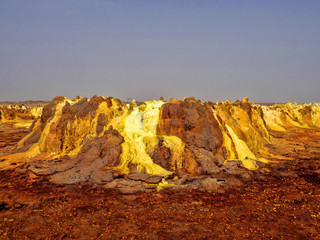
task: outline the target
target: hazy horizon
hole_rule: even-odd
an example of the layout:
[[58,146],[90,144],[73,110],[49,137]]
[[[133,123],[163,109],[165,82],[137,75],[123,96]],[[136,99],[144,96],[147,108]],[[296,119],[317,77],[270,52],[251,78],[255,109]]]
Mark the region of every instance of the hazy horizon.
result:
[[165,99],[174,98],[182,99],[191,96],[204,101],[220,101],[241,99],[247,95],[253,102],[320,102],[319,90],[320,86],[320,1],[275,1],[214,1],[178,0],[174,1],[78,0],[33,0],[27,1],[1,0],[0,8],[0,101],[39,100],[50,100],[59,95],[72,98],[78,95],[89,98],[95,95],[112,96],[125,101],[129,98],[139,100],[159,99],[162,95]]
[[[8,100],[0,101],[0,104],[6,104],[4,103],[11,104],[18,104],[28,102],[35,102],[35,103],[39,102],[44,102],[44,103],[52,101],[55,97],[67,97],[65,96],[56,96],[50,99],[34,99],[14,100]],[[295,102],[299,104],[309,103],[313,103],[311,102],[302,102],[290,101],[278,102],[272,101],[274,102],[269,102],[253,101],[255,100],[249,98],[249,102],[252,102],[258,104],[285,104],[289,102]],[[141,103],[146,101],[155,100],[161,100],[158,98],[153,98],[141,100],[139,100],[132,98],[120,98],[114,97],[124,102],[131,102],[134,100]],[[211,102],[215,103],[220,102],[224,102],[228,100],[230,101],[230,99],[228,98],[218,100],[214,101],[209,99],[205,101],[199,98],[195,98],[196,100],[200,100],[203,102]],[[79,96],[70,96],[67,98],[72,99],[76,99],[77,97],[86,98],[89,100],[94,96],[81,96],[77,95]],[[238,101],[238,100],[242,102],[243,98],[236,98],[238,99],[231,100],[231,102]],[[185,98],[193,97],[194,96],[190,96],[186,97],[180,98],[175,98],[181,101]],[[164,101],[169,101],[174,98],[170,97],[171,98],[164,98],[163,97]],[[105,98],[109,97],[113,97],[114,96],[108,96],[96,95],[97,97],[101,96]]]

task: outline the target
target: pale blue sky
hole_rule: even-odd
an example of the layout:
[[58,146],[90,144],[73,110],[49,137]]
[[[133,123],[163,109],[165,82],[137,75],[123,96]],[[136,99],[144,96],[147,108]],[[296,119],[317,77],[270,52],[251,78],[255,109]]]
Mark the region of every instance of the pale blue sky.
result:
[[202,100],[220,101],[240,99],[245,96],[256,102],[279,102],[294,101],[303,102],[320,101],[320,1],[270,0],[266,1],[190,0],[171,1],[157,0],[113,0],[0,0],[0,101],[36,99],[49,100],[58,95],[73,97],[77,95],[89,97],[93,95],[113,96],[125,100],[129,97],[144,100],[162,96],[167,99],[172,97],[181,99],[190,95]]

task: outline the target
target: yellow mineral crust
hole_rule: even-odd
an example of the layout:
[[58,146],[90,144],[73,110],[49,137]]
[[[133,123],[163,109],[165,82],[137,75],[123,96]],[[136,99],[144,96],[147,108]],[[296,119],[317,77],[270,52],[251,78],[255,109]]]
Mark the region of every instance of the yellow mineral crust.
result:
[[[124,143],[122,144],[121,165],[117,168],[126,173],[130,173],[128,167],[129,163],[136,165],[137,169],[141,172],[157,175],[166,176],[171,174],[171,172],[154,163],[153,161],[146,151],[147,146],[153,148],[157,143],[157,136],[156,132],[159,116],[159,108],[165,103],[162,101],[149,101],[138,107],[134,102],[128,107],[134,108],[129,113],[129,114],[124,120],[124,125],[122,129],[119,129],[121,134],[124,138]],[[175,148],[182,145],[176,137],[165,137],[165,145],[170,148]],[[181,151],[176,151],[176,157],[181,157]],[[173,146],[174,142],[178,142],[179,146]],[[176,161],[181,162],[182,158]]]
[[43,114],[42,113],[43,108],[41,107],[33,107],[30,112],[34,117],[39,117]]
[[[112,100],[112,106],[108,107],[107,103],[108,102],[104,101],[99,104],[98,109],[91,113],[83,117],[75,116],[73,120],[69,120],[66,122],[66,126],[64,130],[63,137],[64,137],[62,149],[59,153],[59,157],[66,154],[72,157],[76,156],[80,151],[83,145],[84,141],[91,140],[97,137],[101,137],[104,133],[107,128],[108,123],[122,114],[120,110],[118,110],[120,106],[116,102],[113,98]],[[102,129],[99,134],[97,131],[98,119],[101,114],[105,117],[106,121],[102,127],[101,125]]]
[[[129,173],[128,163],[136,165],[137,169],[141,172],[157,175],[166,176],[173,173],[156,164],[153,161],[146,151],[146,147],[152,152],[157,145],[159,137],[163,139],[163,145],[172,150],[170,169],[175,170],[182,167],[182,162],[184,155],[184,144],[182,140],[175,136],[157,136],[157,128],[159,116],[159,108],[165,103],[162,101],[149,101],[138,107],[134,102],[125,106],[111,98],[109,102],[105,99],[100,103],[97,109],[81,117],[81,115],[64,115],[70,114],[66,108],[66,113],[62,113],[64,106],[74,104],[81,100],[70,100],[66,98],[61,98],[55,106],[51,115],[43,127],[40,118],[35,121],[32,131],[19,142],[18,147],[22,147],[26,145],[28,140],[34,133],[39,132],[40,136],[39,140],[35,143],[25,152],[10,155],[10,159],[21,158],[27,160],[41,154],[47,154],[43,159],[62,156],[66,154],[75,158],[83,146],[83,142],[102,136],[107,129],[111,126],[120,132],[124,139],[122,146],[121,165],[117,168],[125,173]],[[65,124],[61,129],[61,123]],[[60,132],[63,128],[64,133]],[[98,126],[100,130],[97,130]]]
[[305,128],[320,128],[320,107],[319,103],[299,104],[289,102],[285,104],[278,104],[271,106],[262,106],[265,121],[268,128],[272,130],[281,131],[286,131],[286,129],[294,127]]
[[[12,123],[17,127],[27,127],[31,126],[33,121],[31,117],[36,118],[42,115],[42,107],[29,107],[15,105],[15,106],[8,105],[10,106],[2,106],[0,110],[0,122]],[[9,114],[9,118],[7,118],[5,112],[3,111],[11,111],[12,115]]]
[[312,113],[312,118],[311,118],[313,123],[316,127],[320,128],[320,104],[318,103],[311,103]]
[[64,140],[62,151],[60,154],[61,155],[67,154],[71,156],[75,156],[80,150],[82,146],[81,145],[82,140],[83,142],[83,138],[88,132],[88,139],[93,135],[91,129],[92,129],[90,121],[90,116],[88,116],[84,118],[78,118],[78,117],[73,121],[72,122],[68,121],[67,124],[64,134],[65,139]]
[[65,103],[67,100],[66,98],[65,100],[61,102],[56,105],[54,114],[53,116],[48,122],[45,126],[43,130],[40,138],[38,143],[40,152],[48,152],[47,150],[46,139],[48,136],[50,129],[51,125],[56,123],[58,121],[62,114],[62,109],[65,105]]
[[42,119],[38,118],[35,123],[31,132],[28,133],[24,138],[20,140],[17,146],[17,148],[20,148],[26,145],[25,143],[28,138],[32,135],[34,131],[36,131],[40,130],[41,126],[41,120]]
[[264,117],[267,126],[270,130],[281,131],[286,131],[286,128],[285,130],[284,125],[281,119],[281,116],[284,114],[280,111],[278,110],[268,109],[270,108],[266,106],[262,106]]
[[[57,123],[57,122],[60,118],[62,114],[62,109],[67,101],[71,104],[75,103],[66,98],[65,98],[59,102],[55,107],[54,113],[48,121],[41,133],[41,134],[40,138],[38,142],[33,144],[26,152],[22,153],[13,154],[8,157],[14,158],[17,157],[17,158],[22,156],[19,155],[23,154],[23,158],[29,159],[34,157],[42,153],[52,154],[56,153],[51,151],[50,145],[47,144],[47,139],[50,129],[52,125]],[[37,119],[31,132],[22,139],[18,144],[18,148],[22,147],[25,145],[25,141],[34,133],[32,132],[38,131],[41,127],[41,122],[40,118],[38,119]]]
[[[29,161],[29,159],[33,158],[44,153],[44,156],[41,158],[44,160],[48,159],[48,154],[51,154],[50,153],[46,151],[45,138],[46,140],[51,125],[57,121],[61,115],[62,108],[67,100],[67,98],[65,98],[65,99],[56,105],[55,111],[54,115],[49,121],[42,132],[39,141],[31,146],[29,148],[26,152],[22,152],[4,156],[5,162],[4,160],[4,164],[0,165],[0,168],[4,169],[8,166],[10,169],[10,164],[15,163],[21,163]],[[20,146],[24,146],[24,141],[33,133],[30,133],[25,137],[18,143],[18,147]],[[33,131],[37,131],[40,126],[40,119],[38,119],[35,123],[33,130]]]
[[267,160],[256,156],[257,153],[263,150],[264,142],[267,142],[269,138],[269,133],[264,123],[262,116],[262,110],[248,102],[246,97],[242,102],[232,103],[229,101],[217,104],[213,110],[214,115],[218,121],[221,130],[223,135],[223,145],[227,151],[227,160],[238,160],[242,161],[244,167],[250,170],[258,170],[257,161],[261,161],[266,162]]
[[0,109],[0,122],[4,121],[4,115],[5,117],[3,110]]
[[[65,155],[77,158],[85,142],[96,139],[103,136],[105,131],[111,126],[119,132],[124,138],[122,145],[121,162],[117,169],[129,174],[131,164],[135,165],[140,172],[156,175],[166,176],[181,168],[197,168],[191,164],[183,166],[190,153],[190,145],[194,144],[191,139],[188,146],[178,137],[157,134],[160,110],[165,102],[161,100],[145,101],[143,105],[137,106],[134,101],[130,104],[123,105],[121,101],[112,98],[94,97],[91,101],[83,99],[71,100],[62,97],[56,99],[45,111],[44,117],[36,119],[31,132],[18,143],[18,149],[32,143],[28,151],[5,156],[4,158],[17,163],[35,158],[44,160]],[[249,102],[249,98],[245,98],[241,101],[219,103],[212,105],[212,114],[218,121],[223,140],[222,144],[226,150],[222,155],[226,161],[233,160],[240,160],[247,169],[254,170],[258,168],[257,161],[267,162],[261,156],[273,156],[264,145],[270,140],[269,130],[284,131],[291,127],[308,128],[320,128],[320,107],[319,103],[303,104],[291,103],[268,106],[262,106]],[[151,157],[164,152],[158,148],[163,146],[165,151],[170,152],[170,163],[163,167],[155,163]],[[42,109],[34,108],[29,112],[35,116],[40,116]],[[0,168],[5,167],[9,164],[5,161],[0,164]],[[179,103],[177,99],[170,102]],[[183,123],[179,129],[184,130]],[[39,139],[36,143],[31,141]],[[1,116],[6,115],[1,111]],[[180,124],[184,121],[176,121]],[[218,154],[212,151],[213,155]]]
[[178,137],[174,136],[162,136],[164,139],[164,146],[172,150],[172,159],[170,165],[170,169],[175,170],[176,170],[183,167],[182,164],[184,156],[184,151],[185,145],[183,141]]

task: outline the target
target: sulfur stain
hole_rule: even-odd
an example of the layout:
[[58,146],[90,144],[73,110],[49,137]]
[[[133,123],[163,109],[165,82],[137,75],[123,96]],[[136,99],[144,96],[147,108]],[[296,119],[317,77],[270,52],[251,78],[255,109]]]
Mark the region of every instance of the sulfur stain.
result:
[[156,175],[166,176],[173,173],[154,163],[150,156],[147,153],[146,148],[146,144],[150,141],[152,145],[152,140],[157,138],[156,129],[158,123],[159,113],[159,108],[165,103],[162,101],[154,101],[145,102],[141,107],[136,106],[134,101],[131,106],[132,110],[129,114],[124,120],[123,130],[120,132],[124,138],[124,143],[122,144],[121,165],[117,168],[125,173],[129,173],[129,169],[128,167],[129,163],[136,165],[137,169],[141,172]]
[[[221,117],[218,117],[216,110],[212,109],[213,113],[219,124],[219,126],[222,132],[223,138],[223,145],[227,151],[227,156],[225,162],[228,161],[240,160],[245,168],[249,170],[256,170],[259,168],[256,161],[269,162],[263,158],[259,158],[254,154],[252,149],[248,145],[248,143],[241,139],[235,132],[231,126],[227,122],[223,121]],[[260,129],[261,133],[262,133],[264,138],[269,139],[269,134],[263,123],[263,120],[259,118],[258,110],[252,109],[252,117],[257,125],[256,128]],[[241,133],[245,135],[246,138],[251,138],[246,135],[250,133],[250,127],[256,127],[251,125],[248,121],[245,123],[243,119],[239,118],[243,123],[235,125],[242,129]],[[234,109],[232,117],[237,116]],[[259,135],[250,135],[258,138],[262,137]],[[231,121],[234,125],[234,121],[228,117],[228,121]],[[254,141],[260,141],[260,139],[254,139]]]

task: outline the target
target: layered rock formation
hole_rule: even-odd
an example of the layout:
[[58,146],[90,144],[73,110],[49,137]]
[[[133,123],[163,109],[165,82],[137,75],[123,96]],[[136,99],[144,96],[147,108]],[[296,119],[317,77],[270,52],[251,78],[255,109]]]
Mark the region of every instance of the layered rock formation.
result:
[[0,122],[3,123],[5,122],[14,123],[18,125],[31,125],[32,121],[36,118],[42,115],[42,107],[32,107],[21,105],[9,105],[7,106],[0,106]]
[[[41,117],[35,119],[28,134],[19,142],[16,152],[5,157],[0,164],[1,169],[15,168],[19,166],[36,174],[48,176],[49,181],[61,184],[70,184],[91,182],[111,187],[122,185],[123,189],[138,185],[142,189],[153,188],[155,183],[161,186],[187,184],[196,179],[206,178],[197,182],[205,188],[211,186],[215,189],[219,181],[209,179],[225,179],[229,176],[236,175],[243,179],[248,179],[253,176],[251,170],[264,171],[268,160],[264,158],[272,156],[270,145],[273,138],[269,131],[284,131],[289,127],[310,128],[319,128],[319,104],[300,105],[294,104],[262,106],[251,103],[246,97],[241,101],[220,103],[201,102],[193,98],[186,98],[182,101],[174,99],[167,102],[162,100],[145,102],[138,106],[134,101],[128,105],[118,99],[93,96],[91,99],[68,99],[64,97],[57,97],[44,107]],[[126,181],[119,182],[120,178]]]
[[318,103],[303,104],[291,103],[290,102],[286,104],[277,104],[269,107],[265,106],[262,107],[266,124],[269,129],[279,131],[285,131],[290,128],[296,127],[303,128],[320,128],[320,104]]

